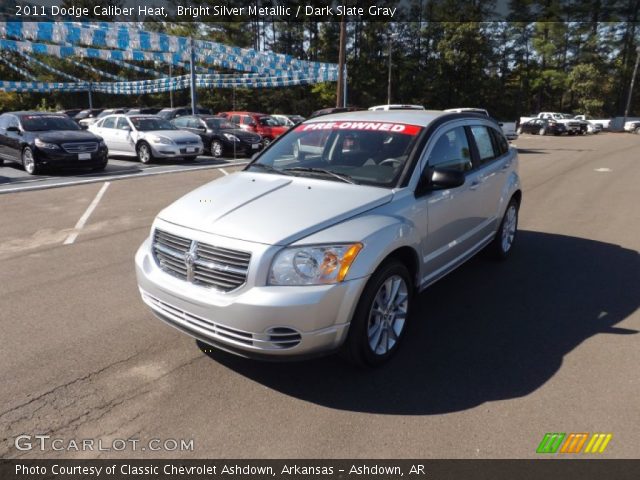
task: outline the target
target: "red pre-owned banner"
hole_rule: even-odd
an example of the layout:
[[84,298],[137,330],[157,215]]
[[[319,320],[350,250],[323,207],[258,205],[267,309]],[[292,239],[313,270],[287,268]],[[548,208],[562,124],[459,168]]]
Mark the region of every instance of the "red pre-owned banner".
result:
[[335,122],[317,122],[299,125],[294,130],[299,131],[338,130],[359,130],[378,131],[404,134],[409,135],[415,135],[419,133],[421,127],[414,125],[403,124],[399,123],[381,122],[346,121],[339,121]]

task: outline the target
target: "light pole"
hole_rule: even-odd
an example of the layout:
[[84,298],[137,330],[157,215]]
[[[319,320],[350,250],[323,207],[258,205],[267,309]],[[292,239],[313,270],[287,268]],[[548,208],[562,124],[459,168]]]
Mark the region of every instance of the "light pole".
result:
[[346,107],[345,81],[346,81],[345,75],[346,69],[346,23],[343,15],[340,24],[339,49],[338,72],[338,79],[336,95],[336,108],[341,106]]
[[392,51],[393,39],[397,37],[397,33],[389,34],[388,51],[388,77],[387,100],[387,104],[391,105],[391,99],[392,77]]
[[629,112],[635,80],[640,60],[640,46],[636,48],[637,55],[630,85],[624,116],[622,127],[624,131],[624,129],[627,119]]

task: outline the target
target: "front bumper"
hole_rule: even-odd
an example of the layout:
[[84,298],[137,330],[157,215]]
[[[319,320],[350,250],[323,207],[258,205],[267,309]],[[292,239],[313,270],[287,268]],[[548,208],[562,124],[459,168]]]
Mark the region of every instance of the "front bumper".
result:
[[[367,279],[361,278],[332,285],[310,286],[254,286],[251,274],[246,284],[233,292],[225,293],[189,283],[173,276],[160,269],[152,255],[150,238],[140,246],[135,258],[137,280],[142,299],[157,317],[170,325],[191,336],[211,345],[243,356],[281,358],[310,356],[335,350],[345,341],[350,321]],[[260,270],[252,258],[250,269]],[[260,252],[255,260],[260,263]]]
[[103,165],[107,162],[108,152],[107,148],[103,147],[92,153],[89,159],[80,160],[78,154],[65,152],[64,150],[54,150],[35,147],[34,150],[34,158],[37,164],[44,167],[69,168],[90,168]]
[[150,144],[154,158],[176,158],[188,156],[195,156],[202,155],[204,151],[202,144],[184,145],[168,144],[150,143]]

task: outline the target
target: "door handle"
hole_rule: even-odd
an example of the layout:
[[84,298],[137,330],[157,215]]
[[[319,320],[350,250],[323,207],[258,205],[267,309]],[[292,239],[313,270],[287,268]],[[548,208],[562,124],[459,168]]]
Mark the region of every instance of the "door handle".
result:
[[472,190],[476,190],[480,185],[482,182],[478,180],[474,180],[470,185],[470,189]]

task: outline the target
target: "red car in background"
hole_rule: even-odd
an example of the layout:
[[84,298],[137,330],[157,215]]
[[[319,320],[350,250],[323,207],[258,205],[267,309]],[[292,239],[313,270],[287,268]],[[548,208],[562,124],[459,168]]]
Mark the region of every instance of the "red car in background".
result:
[[256,133],[262,136],[264,146],[266,146],[277,137],[286,132],[290,128],[281,125],[273,118],[266,114],[250,112],[221,112],[217,115],[227,118],[230,122],[238,125],[242,129]]

